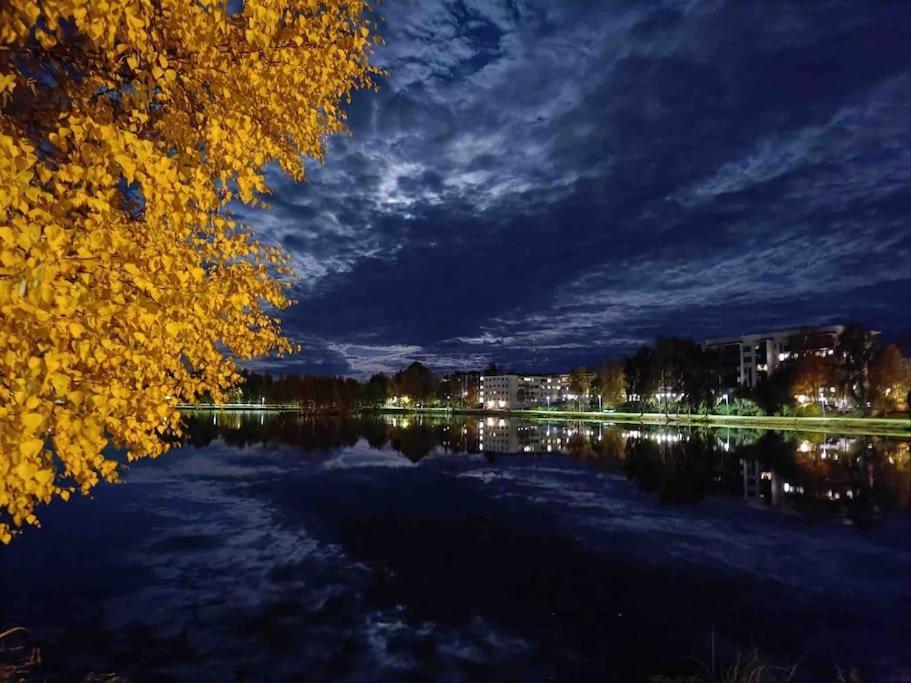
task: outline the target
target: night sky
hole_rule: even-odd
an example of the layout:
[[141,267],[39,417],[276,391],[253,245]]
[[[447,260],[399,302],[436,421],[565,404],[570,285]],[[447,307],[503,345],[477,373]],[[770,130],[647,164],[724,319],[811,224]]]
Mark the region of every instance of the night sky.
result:
[[303,185],[270,173],[274,191],[268,211],[239,211],[265,241],[279,243],[292,253],[302,278],[295,306],[283,313],[286,330],[305,350],[291,359],[256,362],[250,368],[363,376],[419,360],[436,369],[481,368],[490,360],[521,370],[558,371],[623,355],[660,334],[706,337],[857,319],[895,337],[911,324],[911,2],[621,1],[416,2],[388,0],[379,6],[387,45],[376,51],[376,62],[389,71],[378,93],[358,93],[349,109],[352,135],[331,141],[325,165],[312,164]]

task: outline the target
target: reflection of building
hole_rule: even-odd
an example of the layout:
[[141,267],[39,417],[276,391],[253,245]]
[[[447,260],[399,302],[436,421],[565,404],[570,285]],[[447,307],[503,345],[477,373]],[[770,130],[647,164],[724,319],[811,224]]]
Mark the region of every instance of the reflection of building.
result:
[[760,483],[762,471],[758,461],[754,460],[745,460],[741,459],[740,461],[743,477],[743,490],[744,498],[748,500],[759,500],[761,496],[761,490]]
[[754,388],[761,377],[771,375],[785,362],[804,355],[834,355],[843,326],[835,325],[822,327],[810,327],[726,338],[713,339],[704,341],[702,346],[718,351],[721,357],[723,378],[727,386],[742,385]]
[[[590,442],[595,436],[595,428],[561,423],[534,423],[511,419],[488,417],[478,422],[479,446],[482,451],[501,453],[533,453],[566,452],[572,438],[581,436]],[[602,428],[598,427],[596,432],[599,436]]]
[[480,449],[485,452],[514,453],[519,451],[518,433],[515,425],[512,421],[501,419],[490,418],[479,422],[478,429]]
[[743,495],[745,500],[752,501],[764,501],[777,506],[782,500],[782,492],[791,492],[791,485],[785,482],[772,470],[764,470],[758,461],[741,459],[740,463],[743,480]]

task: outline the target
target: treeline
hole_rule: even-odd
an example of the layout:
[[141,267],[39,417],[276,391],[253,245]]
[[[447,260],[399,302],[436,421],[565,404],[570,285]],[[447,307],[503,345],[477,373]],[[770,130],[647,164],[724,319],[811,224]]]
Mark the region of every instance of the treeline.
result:
[[865,414],[886,414],[907,409],[911,394],[911,374],[898,346],[893,344],[881,344],[873,333],[860,325],[847,325],[832,355],[804,354],[784,364],[775,372],[760,379],[755,389],[739,392],[737,398],[743,401],[751,401],[761,410],[768,414],[784,414],[822,415],[832,410],[861,412]]
[[717,351],[704,348],[692,340],[675,338],[658,339],[654,345],[643,347],[621,363],[609,362],[595,376],[591,390],[608,404],[643,411],[690,412],[697,411],[745,415],[819,416],[833,411],[885,414],[907,409],[911,384],[908,367],[897,345],[881,345],[873,332],[858,324],[847,325],[831,353],[811,349],[793,354],[781,363],[774,372],[760,374],[756,387],[730,386],[725,382],[722,358]]
[[[911,377],[898,346],[879,344],[875,334],[857,324],[846,326],[835,348],[821,354],[816,350],[798,351],[778,364],[774,372],[761,374],[755,388],[741,386],[730,380],[721,354],[688,338],[660,338],[624,359],[607,361],[598,369],[574,368],[569,375],[568,392],[547,399],[546,405],[557,410],[611,409],[628,412],[705,413],[748,415],[809,416],[849,412],[885,414],[907,409]],[[379,372],[363,383],[350,378],[308,375],[273,375],[246,371],[231,400],[243,404],[297,404],[305,411],[348,411],[356,408],[390,405],[407,408],[432,406],[475,409],[480,405],[479,380],[482,375],[509,374],[492,363],[482,371],[458,372],[438,376],[418,361],[391,376]],[[517,397],[520,406],[533,407],[535,393],[520,384]]]
[[260,373],[243,371],[241,381],[235,389],[231,398],[233,402],[249,404],[298,404],[302,410],[309,411],[333,410],[343,412],[356,408],[362,403],[363,387],[357,380],[351,378],[310,375],[285,375],[274,377],[268,373]]
[[[269,373],[259,373],[245,370],[241,372],[242,378],[230,397],[232,403],[258,405],[280,405],[297,404],[305,411],[325,411],[346,412],[361,406],[382,405],[395,395],[405,397],[410,404],[439,404],[441,386],[446,384],[422,364],[416,362],[394,375],[376,374],[363,384],[352,378],[336,376],[302,375],[287,375],[273,376]],[[211,403],[211,399],[204,399],[202,403]]]
[[675,338],[659,338],[653,346],[643,346],[634,355],[623,360],[623,376],[626,383],[627,402],[636,404],[641,413],[647,408],[658,407],[667,413],[672,410],[691,412],[701,410],[708,412],[713,408],[722,389],[722,365],[720,355],[715,351],[706,349],[691,339]]

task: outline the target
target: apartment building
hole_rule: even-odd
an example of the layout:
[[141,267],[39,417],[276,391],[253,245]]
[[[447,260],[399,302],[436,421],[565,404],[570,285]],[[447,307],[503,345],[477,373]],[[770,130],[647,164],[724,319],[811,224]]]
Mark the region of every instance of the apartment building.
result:
[[481,375],[480,380],[479,401],[482,407],[491,410],[508,410],[518,407],[519,376],[511,375]]
[[480,388],[479,395],[481,407],[494,410],[500,409],[507,410],[517,408],[555,405],[571,399],[569,374],[557,375],[525,375],[510,374],[506,375],[488,375],[480,377]]
[[703,342],[703,347],[718,350],[722,360],[723,376],[726,386],[741,385],[754,388],[762,377],[771,375],[784,363],[807,354],[834,355],[841,334],[844,329],[843,325],[831,325],[799,328],[708,340]]

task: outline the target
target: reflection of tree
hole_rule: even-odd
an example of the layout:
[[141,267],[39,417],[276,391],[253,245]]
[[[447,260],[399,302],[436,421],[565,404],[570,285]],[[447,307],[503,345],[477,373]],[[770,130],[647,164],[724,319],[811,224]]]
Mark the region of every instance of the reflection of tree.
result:
[[631,441],[628,447],[625,467],[627,474],[646,490],[657,492],[662,502],[691,502],[703,499],[711,486],[713,481],[715,454],[712,444],[696,436],[676,442],[661,442],[648,439],[636,439]]
[[600,435],[600,439],[597,445],[598,452],[601,457],[615,461],[620,461],[625,457],[626,449],[626,437],[617,428],[607,427],[601,430]]
[[187,430],[188,438],[188,443],[198,448],[203,448],[209,445],[214,439],[218,438],[220,431],[218,426],[214,424],[210,416],[206,414],[191,414],[184,417],[184,424]]
[[768,431],[757,442],[736,449],[736,455],[745,462],[757,462],[772,480],[768,483],[775,488],[772,501],[783,496],[789,506],[810,513],[840,514],[858,524],[868,524],[884,512],[907,506],[911,477],[906,462],[902,462],[902,453],[907,453],[908,443],[879,438],[852,438],[800,433],[782,434]]
[[432,428],[419,424],[415,424],[403,429],[399,430],[393,434],[391,441],[392,446],[412,462],[417,462],[428,454],[438,442],[436,434]]
[[791,477],[796,476],[797,470],[795,460],[795,444],[790,440],[785,439],[782,433],[769,431],[760,436],[756,441],[738,446],[735,451],[737,457],[747,461],[757,461],[767,470],[772,470],[782,476]]
[[578,459],[589,459],[595,455],[592,446],[591,439],[585,435],[580,431],[571,435],[567,443],[567,450],[570,455]]
[[[643,489],[657,494],[663,502],[693,502],[713,493],[742,497],[747,473],[741,466],[748,467],[761,495],[811,513],[840,514],[860,525],[869,522],[887,511],[908,507],[911,487],[911,456],[908,442],[882,438],[848,438],[816,433],[785,433],[699,427],[673,431],[643,427],[635,429],[582,423],[522,422],[508,425],[520,429],[519,452],[530,446],[538,454],[551,444],[596,471],[623,472]],[[363,438],[372,448],[392,447],[415,463],[438,446],[452,452],[479,452],[477,419],[406,418],[370,415],[313,419],[290,413],[198,412],[185,415],[189,444],[202,448],[218,438],[235,447],[284,443],[305,452],[322,451],[353,445]],[[496,455],[489,451],[484,454],[492,464]]]
[[365,427],[356,421],[339,417],[318,419],[303,417],[295,413],[246,413],[238,411],[213,412],[188,413],[184,419],[186,430],[186,442],[197,447],[208,445],[214,438],[219,437],[227,444],[242,448],[257,445],[282,444],[293,446],[305,451],[312,451],[354,445]]
[[627,475],[637,483],[644,490],[654,492],[659,490],[662,477],[662,471],[664,464],[658,443],[648,439],[639,438],[630,440],[627,444],[627,449],[624,467]]
[[361,425],[363,435],[372,448],[379,449],[385,445],[388,439],[388,426],[383,420],[361,420],[359,424]]

